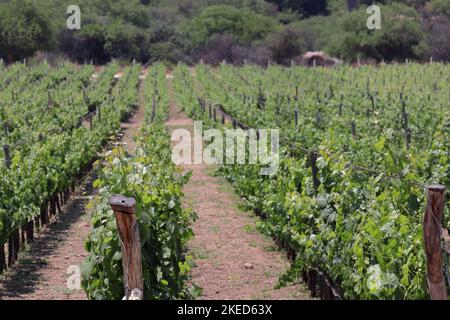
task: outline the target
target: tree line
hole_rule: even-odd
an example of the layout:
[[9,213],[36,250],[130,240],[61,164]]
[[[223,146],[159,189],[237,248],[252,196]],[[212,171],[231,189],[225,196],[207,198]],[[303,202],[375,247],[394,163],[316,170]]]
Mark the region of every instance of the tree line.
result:
[[287,64],[301,56],[305,51],[322,50],[347,62],[359,59],[369,59],[379,61],[402,61],[406,59],[425,60],[429,59],[450,61],[450,0],[421,0],[375,1],[382,9],[382,30],[368,30],[366,26],[367,15],[365,7],[373,2],[366,0],[135,0],[79,0],[82,29],[69,31],[65,23],[68,16],[66,11],[71,2],[67,0],[50,0],[38,3],[32,0],[0,0],[0,57],[7,63],[31,57],[38,51],[50,56],[64,57],[80,63],[90,62],[102,64],[114,59],[130,61],[134,59],[144,63],[158,61],[196,63],[202,60],[207,63],[216,64],[223,60],[237,64],[245,61],[258,64],[266,64],[268,60],[281,64]]

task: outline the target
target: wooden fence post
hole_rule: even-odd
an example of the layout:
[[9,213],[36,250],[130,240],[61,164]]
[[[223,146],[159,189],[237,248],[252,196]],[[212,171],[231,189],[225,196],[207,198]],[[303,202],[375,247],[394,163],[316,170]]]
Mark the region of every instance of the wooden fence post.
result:
[[3,148],[4,155],[5,167],[10,170],[11,164],[10,152],[9,145],[4,145]]
[[88,107],[90,103],[89,102],[89,98],[87,93],[84,87],[83,90],[83,98],[84,102]]
[[156,118],[156,105],[157,103],[155,98],[154,96],[152,103],[152,110],[151,121],[153,124]]
[[[143,300],[143,289],[144,289],[140,240],[138,224],[135,214],[135,207],[136,203],[135,199],[126,197],[119,195],[115,195],[110,199],[109,203],[114,212],[116,219],[121,244],[122,258],[122,263],[124,275],[124,287],[126,300],[130,300],[129,297],[138,295],[139,300]],[[138,293],[136,289],[140,290]]]
[[202,113],[205,113],[206,111],[205,101],[202,99],[201,102],[201,107]]
[[442,232],[442,223],[445,200],[445,187],[441,185],[432,185],[427,188],[427,204],[424,217],[423,228],[423,232],[426,256],[427,258],[427,278],[429,294],[432,300],[447,300],[448,298],[444,280],[443,271],[444,258],[442,252],[441,242]]
[[316,124],[319,128],[322,124],[322,117],[320,112],[317,112],[316,115]]
[[280,95],[281,94],[277,93],[275,101],[276,109],[276,114],[279,115],[280,111]]
[[352,135],[355,139],[357,136],[356,129],[356,125],[354,121],[352,121],[351,124],[351,129]]
[[318,168],[316,163],[317,159],[317,153],[313,151],[311,151],[309,155],[310,162],[313,180],[313,184],[315,189],[317,190],[319,188],[320,184],[320,182],[317,176],[318,174]]
[[51,93],[52,92],[48,91],[48,107],[52,106],[53,104]]

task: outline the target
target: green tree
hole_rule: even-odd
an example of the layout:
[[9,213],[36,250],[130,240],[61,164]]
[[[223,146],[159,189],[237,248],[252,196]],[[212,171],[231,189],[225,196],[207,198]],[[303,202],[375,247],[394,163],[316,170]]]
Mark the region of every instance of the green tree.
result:
[[450,1],[448,0],[433,0],[428,4],[428,7],[433,13],[437,14],[441,14],[446,16],[450,18]]
[[221,5],[217,6],[212,6],[205,9],[189,23],[187,33],[191,47],[194,48],[206,44],[214,36],[224,34],[232,36],[238,43],[248,44],[254,41],[265,39],[267,35],[277,29],[279,25],[278,21],[274,18],[254,13],[248,9],[239,9],[232,6]]
[[32,56],[36,51],[49,49],[53,43],[53,28],[46,11],[42,10],[35,1],[27,0],[14,0],[6,4],[0,5],[0,54],[1,58],[5,59],[9,62],[26,58]]
[[119,20],[117,20],[108,26],[107,31],[105,37],[105,42],[104,47],[107,54],[114,58],[120,58],[125,59],[133,57],[137,59],[141,58],[141,45],[146,41],[144,37],[145,33],[138,28],[133,25],[124,23]]
[[287,26],[282,30],[275,32],[268,37],[267,41],[267,45],[271,51],[273,57],[276,62],[280,64],[285,64],[290,63],[290,60],[299,56],[305,52],[308,48],[309,42],[305,33],[301,30],[292,26]]
[[392,3],[394,4],[381,6],[382,18],[382,23],[381,30],[368,30],[366,23],[368,16],[364,6],[357,10],[343,16],[337,20],[337,24],[333,30],[330,30],[329,43],[327,48],[330,53],[349,61],[356,59],[357,57],[366,58],[373,58],[380,61],[382,59],[388,60],[421,59],[427,54],[428,50],[425,33],[422,29],[420,18],[414,9],[403,4],[397,3]]

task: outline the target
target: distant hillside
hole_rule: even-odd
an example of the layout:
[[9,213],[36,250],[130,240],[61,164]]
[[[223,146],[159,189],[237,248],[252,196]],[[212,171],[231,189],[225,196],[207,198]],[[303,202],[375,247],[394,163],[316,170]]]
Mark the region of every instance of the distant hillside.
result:
[[249,62],[263,64],[270,60],[280,64],[286,64],[309,50],[321,50],[349,62],[358,58],[390,61],[407,59],[427,60],[431,57],[436,60],[450,61],[450,0],[431,0],[375,1],[381,6],[382,20],[382,30],[367,30],[366,21],[369,16],[366,12],[367,3],[373,1],[343,0],[135,0],[78,0],[81,10],[81,30],[68,30],[66,26],[67,8],[74,1],[66,0],[49,0],[36,2],[31,0],[0,0],[0,57],[10,62],[32,56],[38,51],[49,52],[48,56],[63,56],[78,62],[106,63],[112,59],[133,60],[148,62],[158,61],[195,63],[201,60],[214,64],[224,60],[233,63]]

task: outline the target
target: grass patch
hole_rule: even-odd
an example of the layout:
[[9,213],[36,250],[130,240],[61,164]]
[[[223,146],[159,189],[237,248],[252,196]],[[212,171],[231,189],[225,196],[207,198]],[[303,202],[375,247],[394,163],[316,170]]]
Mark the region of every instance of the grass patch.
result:
[[250,234],[256,232],[256,228],[255,225],[251,224],[248,224],[244,226],[243,229],[244,232]]
[[211,231],[217,234],[218,233],[219,233],[221,229],[220,230],[220,226],[216,225],[212,226],[210,228]]
[[211,252],[206,249],[207,248],[201,247],[195,247],[197,248],[193,248],[192,253],[193,258],[199,260],[207,260],[211,258]]

